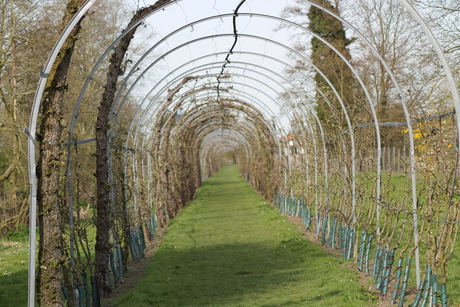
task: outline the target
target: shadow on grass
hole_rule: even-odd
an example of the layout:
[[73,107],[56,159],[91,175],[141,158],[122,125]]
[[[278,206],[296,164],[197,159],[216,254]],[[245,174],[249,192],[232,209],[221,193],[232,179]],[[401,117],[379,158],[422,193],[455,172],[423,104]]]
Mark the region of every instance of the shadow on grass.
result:
[[[209,245],[180,251],[171,246],[160,248],[149,266],[147,276],[134,290],[119,300],[117,306],[255,306],[323,306],[327,304],[334,306],[367,306],[363,289],[356,284],[342,283],[340,279],[350,281],[350,271],[341,269],[337,262],[337,271],[335,267],[328,267],[327,263],[335,262],[324,251],[304,241],[291,240],[276,246],[260,243],[248,244]],[[349,297],[355,297],[357,303],[350,302]],[[338,280],[330,280],[331,276]]]
[[7,267],[3,267],[3,262],[0,265],[0,306],[5,307],[12,307],[27,306],[28,280],[28,271],[26,270],[21,271],[9,274],[5,273],[7,271]]
[[203,188],[205,186],[217,186],[233,184],[241,184],[241,179],[235,180],[227,179],[223,180],[219,178],[219,180],[216,180],[212,178],[203,182],[202,184]]

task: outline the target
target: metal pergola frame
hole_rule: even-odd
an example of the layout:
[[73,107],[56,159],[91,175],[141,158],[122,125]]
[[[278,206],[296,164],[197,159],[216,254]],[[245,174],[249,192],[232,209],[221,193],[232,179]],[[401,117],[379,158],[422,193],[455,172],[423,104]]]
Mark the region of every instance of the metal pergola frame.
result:
[[[128,149],[133,135],[133,147],[145,152],[152,144],[144,142],[144,137],[139,141],[139,132],[145,121],[151,120],[161,108],[163,95],[183,77],[197,74],[198,78],[217,78],[216,82],[208,83],[214,90],[206,89],[201,95],[194,95],[200,99],[217,96],[217,100],[241,98],[267,118],[259,118],[273,135],[282,157],[279,139],[279,132],[275,131],[268,121],[270,116],[276,121],[276,116],[265,101],[278,104],[277,100],[261,88],[277,93],[276,89],[253,76],[241,73],[246,72],[257,75],[276,84],[292,98],[296,96],[283,84],[287,84],[293,89],[296,85],[276,71],[262,65],[240,60],[236,61],[228,61],[230,55],[249,55],[275,62],[298,73],[325,98],[327,103],[332,107],[325,94],[318,89],[305,73],[269,54],[263,54],[251,51],[234,51],[237,39],[242,38],[253,40],[260,40],[267,44],[277,45],[306,63],[328,83],[340,105],[343,113],[346,118],[351,147],[352,179],[352,200],[353,212],[356,205],[355,179],[356,175],[356,156],[354,128],[340,95],[326,75],[307,58],[293,48],[266,37],[246,34],[236,32],[236,19],[240,16],[274,20],[294,27],[318,39],[338,55],[349,68],[365,93],[368,105],[371,109],[377,142],[377,161],[382,161],[382,156],[379,123],[371,96],[353,65],[332,45],[308,29],[292,21],[274,16],[252,13],[242,13],[237,11],[245,1],[241,1],[234,13],[214,15],[183,25],[156,42],[132,67],[121,84],[113,105],[111,118],[116,125],[130,91],[136,91],[136,86],[148,72],[170,55],[184,47],[189,47],[198,42],[234,36],[235,40],[229,52],[221,51],[207,54],[184,63],[174,69],[153,86],[139,105],[130,126],[125,146],[125,172],[127,172]],[[28,132],[28,146],[30,189],[30,202],[29,283],[28,306],[34,306],[35,294],[35,261],[37,185],[36,181],[35,138],[39,112],[45,85],[54,62],[64,42],[74,27],[97,0],[87,0],[64,30],[53,49],[41,73],[33,103]],[[416,273],[417,285],[420,284],[420,262],[418,248],[418,227],[416,173],[414,135],[409,111],[404,93],[397,79],[386,62],[368,39],[348,21],[312,1],[306,1],[309,5],[314,6],[343,23],[364,43],[383,66],[399,96],[406,120],[410,145],[411,195],[412,196]],[[225,18],[233,18],[234,32],[200,37],[186,42],[172,48],[148,65],[132,82],[132,78],[150,54],[175,35],[198,24]],[[78,111],[91,80],[111,51],[128,32],[156,13],[155,10],[127,29],[105,50],[93,68],[84,85],[76,104],[70,125],[68,147],[69,162],[67,168],[67,175],[69,179],[69,206],[73,204],[72,172],[70,160],[71,153],[70,145],[92,141],[93,139],[76,142],[73,133],[78,116]],[[426,23],[408,0],[399,0],[419,25],[431,43],[443,67],[456,111],[456,119],[457,131],[460,131],[460,100],[454,77],[446,57],[435,37]],[[328,170],[326,142],[322,125],[311,105],[300,102],[300,107],[293,110],[295,114],[313,119],[314,125],[306,122],[309,132],[313,135],[319,129],[324,158],[325,189],[328,190]],[[251,159],[251,149],[245,134],[251,133],[250,122],[241,122],[241,127],[231,133],[226,131],[226,139],[222,141],[222,150],[233,149],[240,145],[247,150],[247,158]],[[204,125],[197,135],[202,143],[201,154],[203,156],[216,146],[218,125],[209,127]],[[377,163],[377,203],[377,219],[380,220],[380,191],[381,163]],[[318,186],[318,146],[317,141],[314,136],[315,186]],[[220,81],[224,74],[236,79],[243,78],[260,85],[259,89],[252,85],[230,80]],[[178,101],[173,101],[171,105],[186,103],[190,98],[185,92]],[[204,115],[197,114],[196,117],[186,117],[185,127],[190,122],[203,119]],[[250,89],[265,98],[256,97],[252,94],[238,89],[238,87]],[[227,54],[226,61],[213,61],[211,57],[216,57]],[[172,143],[181,131],[181,126],[173,134]],[[207,63],[195,67],[195,61],[207,60]],[[164,5],[163,9],[177,2],[173,0]],[[277,122],[278,129],[282,129],[281,123]],[[194,67],[181,72],[187,66]],[[460,144],[460,133],[456,139]],[[154,98],[147,98],[154,92]],[[216,69],[216,73],[207,73]],[[220,114],[216,109],[214,115]],[[292,114],[288,116],[292,122]],[[73,248],[71,236],[71,252]]]

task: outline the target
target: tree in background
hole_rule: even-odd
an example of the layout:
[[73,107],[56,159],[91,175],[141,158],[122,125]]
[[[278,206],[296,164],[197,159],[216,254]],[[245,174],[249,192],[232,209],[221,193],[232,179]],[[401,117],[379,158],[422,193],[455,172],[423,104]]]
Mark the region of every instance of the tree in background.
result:
[[[413,82],[421,77],[411,71],[413,58],[418,58],[423,62],[420,46],[421,39],[413,24],[412,19],[397,0],[382,1],[376,0],[358,0],[350,5],[349,10],[360,13],[353,16],[354,24],[370,42],[391,71],[397,78],[404,90],[410,107],[411,101],[419,101],[423,99],[423,93],[420,86]],[[380,122],[404,122],[405,120],[400,98],[396,91],[392,80],[384,65],[360,39],[357,43],[359,50],[359,57],[355,62],[358,70],[375,103],[378,118]],[[403,147],[404,140],[402,130],[398,127],[381,127],[382,145],[389,147]],[[411,85],[406,81],[411,80]]]
[[[337,91],[349,113],[353,114],[357,111],[356,102],[360,98],[356,96],[356,83],[354,78],[352,72],[341,57],[335,53],[332,49],[314,36],[311,40],[311,58],[312,62],[317,68],[323,72],[326,77]],[[341,53],[344,58],[350,61],[351,57],[348,47],[353,41],[348,39],[344,28],[340,21],[315,6],[310,6],[307,16],[309,20],[308,28],[314,33],[323,38],[333,46]],[[317,86],[326,96],[331,103],[333,108],[337,110],[336,114],[343,114],[338,99],[325,79],[317,72],[314,77]],[[335,116],[322,95],[318,93],[316,95],[316,109],[319,119],[327,124],[327,126],[338,124],[331,119]],[[317,3],[340,16],[339,8],[326,0],[318,0]],[[338,123],[339,124],[345,126],[344,118],[340,118]]]
[[26,135],[21,132],[27,125],[29,117],[31,103],[38,79],[38,72],[43,59],[51,48],[50,30],[44,33],[37,27],[47,24],[48,28],[53,28],[40,12],[49,4],[47,2],[39,4],[34,2],[10,0],[0,2],[0,33],[2,33],[3,40],[0,46],[0,235],[10,228],[17,228],[22,224],[27,223],[28,201],[28,186],[26,161]]
[[414,0],[413,2],[418,5],[424,16],[425,20],[430,21],[430,28],[436,32],[438,41],[440,41],[444,48],[444,52],[448,55],[452,55],[456,59],[456,63],[460,63],[460,31],[458,24],[460,21],[460,2],[456,0]]
[[[362,103],[362,93],[352,72],[342,58],[351,61],[352,57],[349,48],[354,40],[347,38],[345,29],[341,22],[319,8],[301,0],[297,0],[295,5],[288,7],[284,10],[283,15],[306,27],[312,32],[332,45],[341,55],[341,57],[332,49],[316,37],[312,37],[308,43],[302,39],[304,32],[294,38],[295,43],[294,48],[301,53],[310,58],[313,65],[324,74],[325,78],[308,63],[298,59],[294,59],[296,69],[311,76],[315,83],[316,89],[312,87],[305,87],[302,80],[299,86],[302,95],[309,101],[315,105],[315,109],[325,128],[325,132],[332,136],[341,130],[348,129],[345,117],[339,99],[343,102],[348,114],[352,116],[358,113],[359,107]],[[326,0],[318,0],[317,3],[326,9],[338,15],[341,14],[339,7],[344,0],[338,0],[333,2]],[[291,80],[296,80],[296,73],[292,71],[287,71]],[[299,89],[292,89],[298,93]],[[304,79],[300,75],[300,80]],[[336,95],[333,89],[337,91]]]
[[[414,0],[418,10],[420,12],[434,34],[449,62],[454,75],[458,75],[460,71],[460,30],[459,26],[460,20],[460,2],[456,0]],[[444,112],[447,110],[452,110],[451,99],[451,95],[450,91],[442,87],[436,86],[436,83],[440,84],[444,77],[444,73],[441,66],[433,55],[426,62],[436,63],[438,70],[432,70],[432,79],[435,84],[430,89],[425,96],[429,97],[429,102],[436,111],[441,105]],[[457,88],[460,84],[457,79]]]

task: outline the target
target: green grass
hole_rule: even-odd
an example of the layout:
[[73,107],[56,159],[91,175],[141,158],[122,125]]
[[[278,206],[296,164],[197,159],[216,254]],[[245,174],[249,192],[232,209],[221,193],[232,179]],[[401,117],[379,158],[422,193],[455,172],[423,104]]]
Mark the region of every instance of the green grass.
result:
[[[0,307],[10,307],[27,306],[28,286],[28,266],[29,246],[28,242],[29,238],[27,227],[22,227],[17,230],[12,230],[7,233],[4,238],[0,238]],[[94,247],[95,228],[88,219],[88,221],[83,221],[87,226],[88,236],[91,240],[90,245]],[[94,257],[94,251],[91,256]]]
[[27,306],[27,301],[28,251],[28,243],[23,242],[3,241],[0,241],[0,304],[2,307],[13,306],[15,307],[20,306]]
[[147,276],[130,292],[116,301],[116,306],[325,306],[371,306],[370,297],[358,282],[356,272],[347,269],[342,260],[329,256],[325,251],[306,240],[301,232],[261,198],[239,175],[235,167],[228,166],[204,183],[196,198],[170,225],[167,233],[147,269]]
[[[245,183],[234,168],[227,167],[204,183],[195,201],[171,223],[169,230],[148,269],[148,275],[134,291],[119,299],[117,306],[248,306],[370,306],[371,297],[357,283],[355,272],[346,269],[342,260],[329,257],[327,253],[306,241],[298,231]],[[0,243],[0,306],[25,306],[27,302],[27,267],[28,255],[27,230],[19,229],[8,234]],[[448,264],[448,285],[449,305],[456,306],[460,304],[460,245]],[[397,184],[405,178],[391,178]],[[95,236],[90,226],[90,237]]]

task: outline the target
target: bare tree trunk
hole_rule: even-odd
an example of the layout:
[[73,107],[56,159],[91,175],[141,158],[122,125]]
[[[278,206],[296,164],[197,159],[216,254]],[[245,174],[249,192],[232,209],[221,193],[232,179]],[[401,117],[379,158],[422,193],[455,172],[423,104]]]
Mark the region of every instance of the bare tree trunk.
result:
[[[61,215],[61,202],[59,196],[61,158],[62,154],[62,119],[63,99],[67,86],[66,79],[75,43],[81,28],[79,23],[63,45],[53,67],[46,89],[42,105],[39,135],[37,139],[42,140],[39,144],[39,157],[36,170],[38,187],[37,201],[40,233],[39,238],[39,256],[38,281],[37,285],[39,306],[64,306],[61,293],[62,279],[61,267],[66,259],[63,252],[63,235]],[[71,0],[67,5],[63,20],[61,32],[75,14],[80,6],[80,0]]]
[[[121,66],[127,50],[135,34],[136,28],[134,28],[120,40],[115,51],[112,55],[110,61],[105,88],[100,104],[96,124],[96,152],[97,158],[96,166],[97,188],[97,211],[96,224],[97,228],[95,252],[95,275],[100,297],[109,297],[111,292],[110,279],[109,275],[110,229],[110,197],[109,195],[111,187],[107,184],[109,181],[108,146],[109,115],[114,100],[118,78],[122,74],[122,70]],[[161,0],[150,6],[138,10],[132,18],[128,26],[128,28],[151,12],[172,1],[170,0]]]
[[[13,88],[13,122],[16,127],[17,125],[18,117],[17,88],[17,77],[16,60],[15,43],[13,40],[12,45],[12,55],[13,61],[12,66],[13,80],[12,78]],[[12,175],[12,188],[11,207],[16,211],[17,203],[17,171],[15,170]],[[13,141],[13,155],[18,161],[20,156],[19,147],[19,132],[15,129],[16,130],[14,134]],[[18,212],[14,212],[15,216]]]

